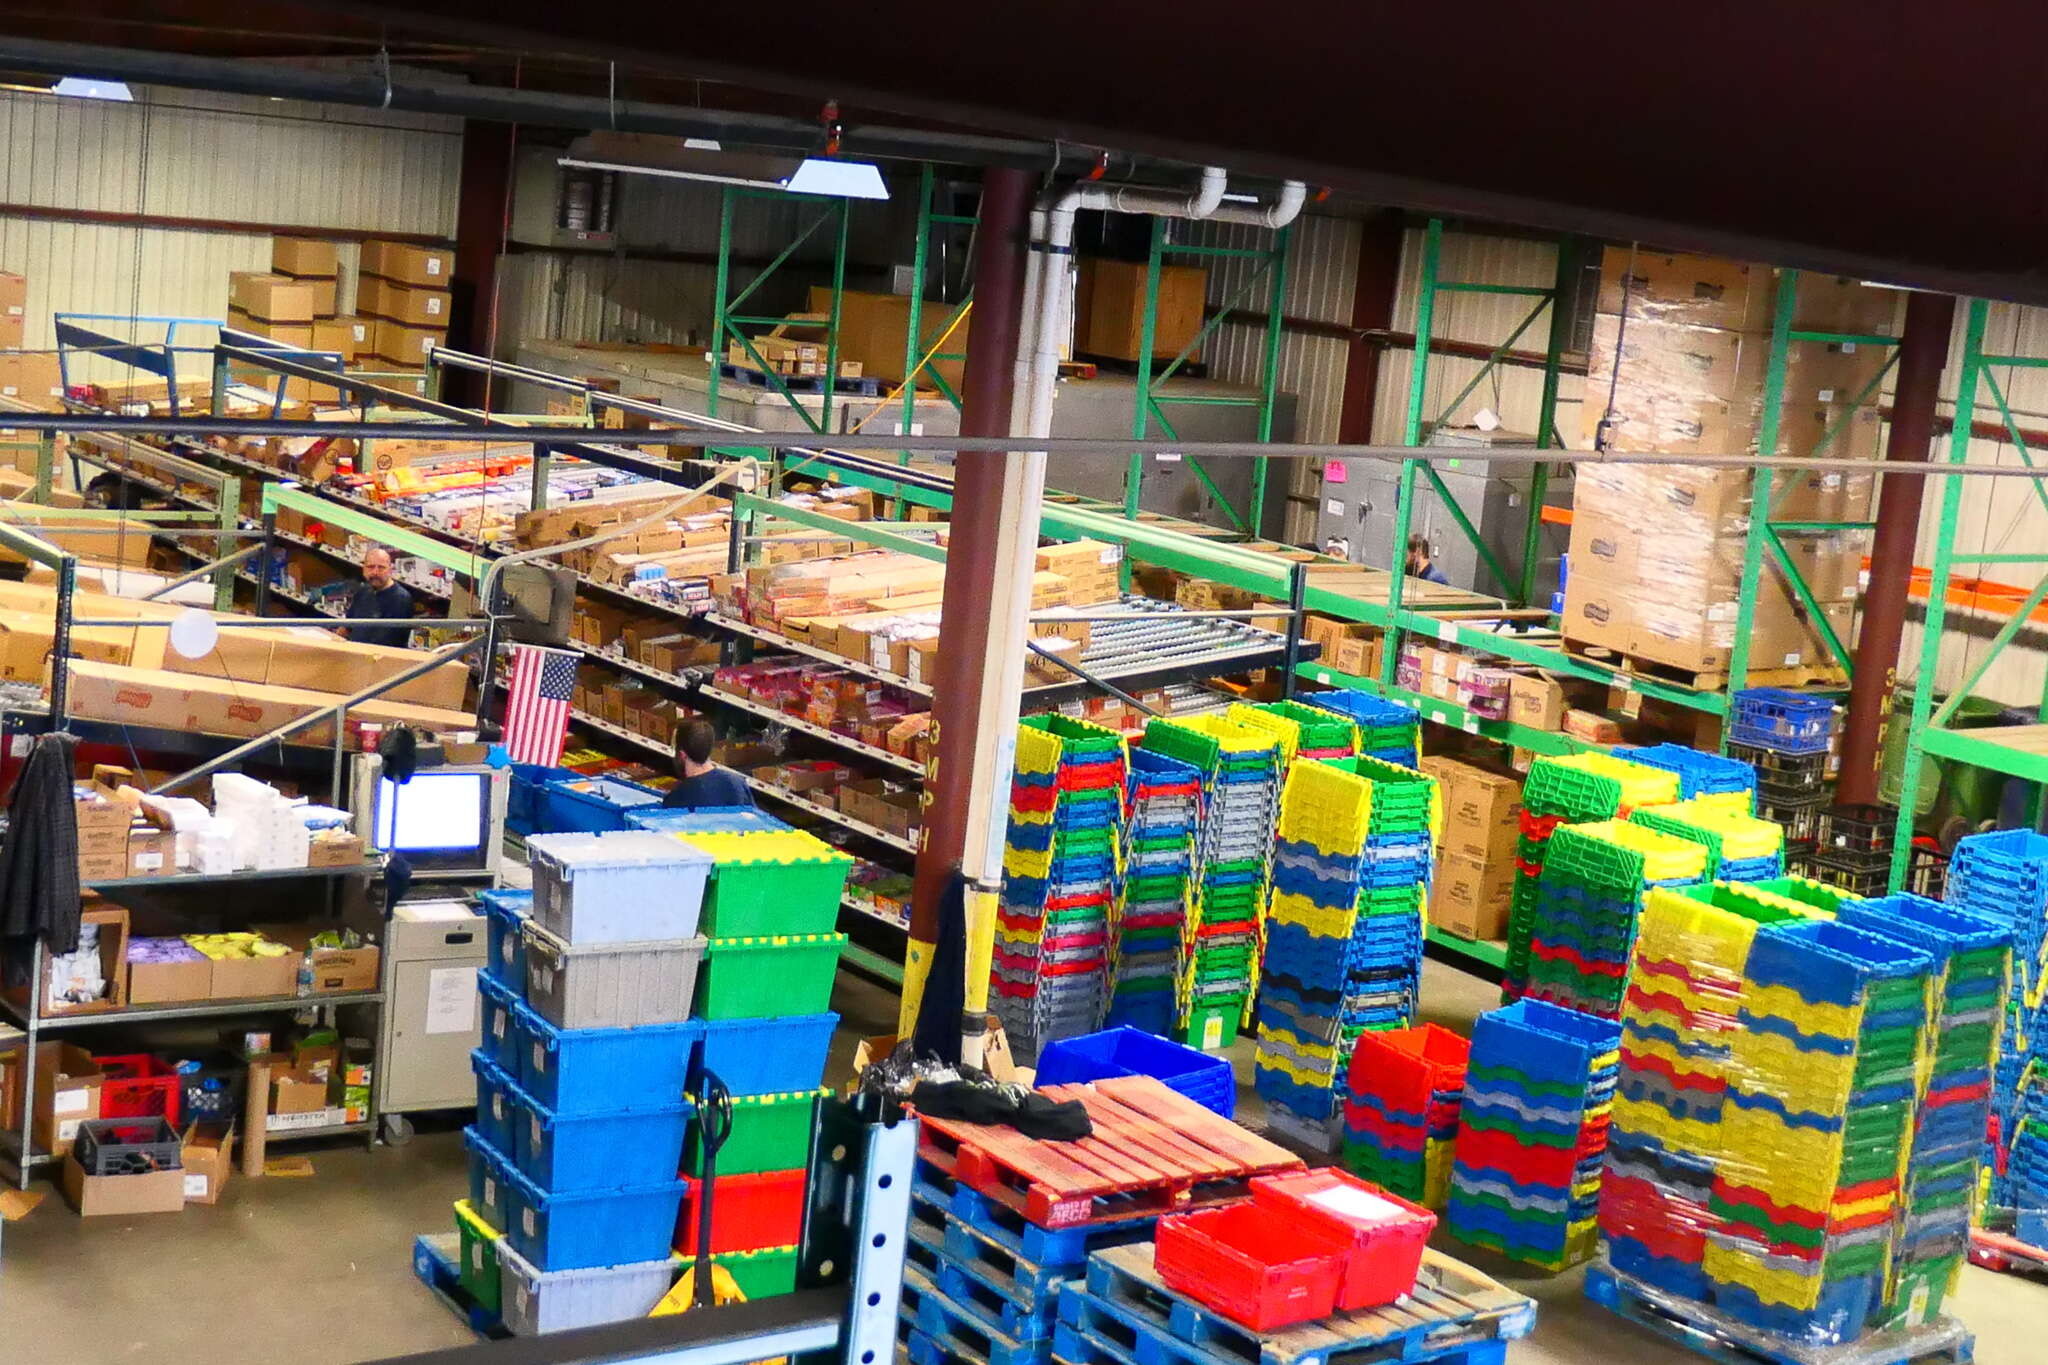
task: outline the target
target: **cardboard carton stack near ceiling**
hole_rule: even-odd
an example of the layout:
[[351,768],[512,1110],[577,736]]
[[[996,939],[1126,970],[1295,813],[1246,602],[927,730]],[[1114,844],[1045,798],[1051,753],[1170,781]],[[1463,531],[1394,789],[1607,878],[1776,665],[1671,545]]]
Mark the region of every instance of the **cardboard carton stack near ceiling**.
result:
[[[1761,433],[1777,276],[1766,266],[1616,247],[1606,251],[1591,350],[1583,438],[1589,448],[1604,435],[1609,450],[1701,455],[1756,453]],[[1618,465],[1579,467],[1563,632],[1572,640],[1697,673],[1725,670],[1733,643],[1753,480],[1750,471],[1669,466]],[[1826,456],[1875,460],[1881,452],[1876,408],[1854,404],[1883,370],[1889,347],[1796,341],[1788,353],[1776,455],[1812,455],[1830,430]],[[1825,638],[1783,574],[1768,566],[1757,591],[1750,666],[1759,669],[1826,662]],[[1897,295],[1844,279],[1802,274],[1794,328],[1862,335],[1894,335]],[[1838,635],[1848,640],[1866,535],[1862,533],[1786,534],[1783,539]],[[1771,499],[1773,520],[1850,521],[1868,519],[1875,472],[1776,478]]]
[[[55,352],[21,353],[26,343],[26,325],[28,302],[28,281],[23,275],[0,272],[0,397],[50,411],[60,409],[63,393],[60,367]],[[0,432],[0,440],[13,439],[10,433]]]
[[445,344],[451,307],[452,253],[446,248],[421,246],[404,242],[374,239],[362,244],[356,305],[356,313],[369,321],[365,343],[370,354],[395,367],[418,370],[434,347]]

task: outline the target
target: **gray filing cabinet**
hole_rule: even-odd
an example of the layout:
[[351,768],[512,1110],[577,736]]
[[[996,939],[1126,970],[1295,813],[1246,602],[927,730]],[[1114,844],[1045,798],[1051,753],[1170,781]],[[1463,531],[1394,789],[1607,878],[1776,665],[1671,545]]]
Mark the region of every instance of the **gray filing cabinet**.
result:
[[420,900],[394,906],[388,934],[388,992],[379,1047],[378,1107],[386,1117],[386,1138],[401,1140],[407,1129],[399,1115],[412,1111],[469,1107],[475,1104],[475,1081],[469,1055],[481,1039],[475,975],[487,960],[486,920],[464,900]]

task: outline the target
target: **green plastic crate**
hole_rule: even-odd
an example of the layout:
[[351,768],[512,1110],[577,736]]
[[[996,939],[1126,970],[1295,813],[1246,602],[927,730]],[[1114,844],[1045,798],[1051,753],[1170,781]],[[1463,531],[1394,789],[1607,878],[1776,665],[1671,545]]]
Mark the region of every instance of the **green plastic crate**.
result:
[[811,1014],[827,1011],[840,953],[848,937],[842,933],[777,937],[714,938],[708,946],[694,1006],[695,1017],[716,1020]]
[[[812,1117],[816,1100],[830,1091],[820,1090],[732,1097],[732,1127],[717,1156],[716,1174],[720,1176],[784,1170],[804,1166],[808,1159]],[[701,1127],[694,1119],[685,1141],[683,1174],[701,1175]]]
[[715,1265],[729,1272],[740,1290],[750,1301],[793,1292],[798,1254],[798,1247],[788,1246],[749,1251],[714,1254],[712,1258]]
[[480,1308],[494,1315],[501,1310],[501,1284],[497,1249],[500,1234],[476,1214],[468,1199],[455,1201],[454,1210],[461,1246],[458,1280],[464,1290]]
[[1242,996],[1217,1000],[1197,1001],[1190,1010],[1187,1022],[1178,1032],[1180,1041],[1203,1051],[1214,1051],[1230,1045],[1236,1040],[1243,1006]]
[[[706,890],[701,931],[714,939],[832,932],[852,859],[807,836],[806,843],[818,845],[818,856],[793,858],[787,855],[793,844],[779,833],[744,833],[705,837],[701,846],[717,860]],[[749,850],[759,848],[764,856],[752,856]]]

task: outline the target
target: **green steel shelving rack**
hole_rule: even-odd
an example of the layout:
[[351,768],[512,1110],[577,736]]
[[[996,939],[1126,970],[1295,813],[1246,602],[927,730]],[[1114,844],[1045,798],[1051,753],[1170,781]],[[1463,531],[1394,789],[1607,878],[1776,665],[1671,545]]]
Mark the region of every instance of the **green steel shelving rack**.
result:
[[[905,349],[900,426],[901,433],[910,434],[915,427],[918,378],[922,373],[957,412],[964,405],[961,395],[934,365],[934,361],[966,361],[964,344],[955,343],[955,350],[937,350],[972,304],[971,282],[937,328],[927,333],[923,325],[923,311],[929,286],[928,277],[933,248],[941,239],[971,234],[978,224],[978,193],[974,195],[977,212],[960,213],[954,200],[965,192],[940,179],[928,162],[920,168],[916,226]],[[911,454],[899,451],[898,464],[909,464]],[[937,208],[943,196],[945,212]]]

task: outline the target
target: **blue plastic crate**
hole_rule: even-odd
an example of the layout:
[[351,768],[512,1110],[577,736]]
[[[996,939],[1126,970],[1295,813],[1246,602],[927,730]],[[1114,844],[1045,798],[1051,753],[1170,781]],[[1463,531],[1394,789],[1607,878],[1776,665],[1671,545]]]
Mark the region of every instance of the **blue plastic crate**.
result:
[[1681,798],[1688,800],[1700,795],[1755,791],[1756,774],[1752,765],[1723,755],[1706,753],[1677,744],[1661,743],[1642,747],[1618,747],[1612,751],[1615,757],[1674,773],[1679,777]]
[[1728,740],[1787,754],[1821,753],[1828,749],[1833,729],[1834,699],[1784,689],[1767,687],[1744,689],[1732,697]]
[[1529,1080],[1582,1083],[1590,1076],[1593,1058],[1613,1052],[1620,1046],[1621,1024],[1535,999],[1523,999],[1480,1016],[1472,1031],[1472,1052],[1496,1063],[1508,1063]]
[[2015,829],[1969,835],[1958,842],[1951,860],[1947,900],[2007,921],[2038,922],[2043,897],[2048,894],[2048,837],[2031,831]]
[[628,827],[668,834],[689,833],[772,832],[793,829],[790,824],[753,807],[702,807],[690,809],[656,808],[632,809],[627,815]]
[[520,1071],[528,1037],[525,1020],[531,1016],[522,999],[523,991],[514,991],[487,972],[479,972],[477,979],[479,1002],[481,1046],[508,1077],[516,1077]]
[[694,1106],[680,1098],[660,1107],[585,1114],[560,1114],[508,1083],[513,1158],[520,1173],[540,1188],[556,1193],[611,1189],[656,1183],[673,1178],[679,1167],[684,1139]]
[[547,1271],[594,1268],[661,1259],[669,1255],[681,1204],[691,1182],[683,1178],[616,1189],[570,1192],[544,1190],[515,1170],[506,1173],[507,1220],[502,1229],[516,1251],[537,1269]]
[[500,1153],[512,1153],[514,1149],[512,1082],[505,1072],[482,1048],[472,1049],[471,1058],[476,1080],[476,1128],[480,1136]]
[[515,999],[524,999],[527,975],[523,924],[532,912],[532,891],[523,889],[500,889],[480,893],[477,899],[487,918],[488,940],[488,959],[484,973],[506,988]]
[[548,832],[600,832],[621,831],[627,828],[627,813],[637,807],[658,806],[663,799],[661,793],[638,785],[613,779],[578,777],[570,780],[550,782],[542,788],[540,828]]
[[468,1156],[470,1206],[485,1222],[496,1228],[504,1229],[508,1215],[507,1182],[516,1172],[510,1154],[489,1142],[474,1126],[464,1128],[463,1137]]
[[1799,921],[1766,925],[1755,935],[1745,969],[1748,978],[1759,985],[1788,987],[1805,1000],[1847,1007],[1854,1005],[1870,980],[1931,973],[1934,959],[1921,949],[1830,921]]
[[830,1044],[839,1016],[829,1011],[816,1014],[712,1021],[693,1021],[703,1034],[703,1066],[718,1077],[735,1097],[814,1090],[821,1085]]
[[649,1108],[668,1104],[685,1095],[691,1049],[701,1034],[700,1020],[622,1028],[563,1030],[529,1011],[523,1019],[528,1037],[519,1064],[517,1082],[524,1092],[559,1114],[605,1113],[625,1108]]
[[1128,1026],[1048,1042],[1041,1051],[1034,1083],[1039,1086],[1092,1081],[1108,1077],[1142,1075],[1151,1077],[1227,1119],[1234,1116],[1235,1082],[1229,1061]]
[[522,836],[544,830],[544,788],[548,782],[577,779],[580,775],[571,769],[550,766],[513,763],[510,767],[510,780],[508,784],[506,822],[509,829]]

